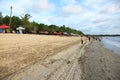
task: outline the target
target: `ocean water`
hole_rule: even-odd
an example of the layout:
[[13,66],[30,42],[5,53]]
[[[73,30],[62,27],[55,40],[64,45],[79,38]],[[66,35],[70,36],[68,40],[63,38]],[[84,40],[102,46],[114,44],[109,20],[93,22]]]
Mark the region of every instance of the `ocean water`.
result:
[[120,36],[118,37],[103,37],[102,40],[103,43],[105,48],[112,50],[117,54],[120,55]]

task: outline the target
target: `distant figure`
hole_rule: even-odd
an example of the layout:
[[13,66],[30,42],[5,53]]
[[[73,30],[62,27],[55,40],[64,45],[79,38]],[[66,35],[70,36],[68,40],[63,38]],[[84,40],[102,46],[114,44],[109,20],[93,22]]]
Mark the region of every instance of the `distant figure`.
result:
[[81,44],[83,44],[83,40],[81,40]]
[[96,36],[95,40],[97,41],[98,40]]
[[98,39],[100,42],[102,38],[99,37]]
[[88,37],[88,38],[90,42],[90,37]]

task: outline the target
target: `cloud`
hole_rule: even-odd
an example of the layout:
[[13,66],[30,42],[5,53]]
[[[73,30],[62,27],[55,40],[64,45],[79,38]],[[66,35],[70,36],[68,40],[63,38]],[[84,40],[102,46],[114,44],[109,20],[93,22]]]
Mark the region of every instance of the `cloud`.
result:
[[65,14],[80,14],[81,13],[83,9],[80,5],[76,5],[75,3],[75,5],[71,4],[67,4],[69,5],[62,7],[62,12]]
[[111,5],[111,6],[107,8],[107,12],[112,13],[117,12],[118,8],[117,10],[117,6],[113,5]]
[[110,4],[101,12],[106,13],[115,13],[120,11],[119,6],[115,4]]
[[36,0],[38,1],[34,2],[35,3],[30,6],[31,9],[28,11],[35,13],[40,13],[49,12],[55,9],[55,5],[52,3],[48,1],[50,0]]
[[97,10],[97,11],[101,10],[102,7],[104,2],[105,4],[106,0],[85,0],[84,3],[85,6],[90,9]]
[[120,11],[120,1],[118,0],[110,0],[112,1],[105,4],[107,5],[104,5],[101,11],[101,13],[106,14],[110,14],[119,13]]
[[10,1],[5,2],[7,1],[2,1],[2,4],[5,4],[0,6],[3,6],[1,8],[4,10],[8,11],[11,5],[12,7],[13,5],[13,9],[14,13],[12,14],[16,14],[29,13],[40,13],[49,12],[55,9],[55,5],[51,2],[48,0],[35,0],[37,1],[31,0],[23,0],[25,1],[19,0],[8,0]]
[[94,21],[92,22],[94,23],[100,23],[110,20],[108,19],[98,19]]
[[43,11],[52,10],[56,7],[55,6],[52,2],[51,4],[48,0],[39,0],[38,4],[37,5],[38,9]]
[[13,8],[12,11],[13,9],[13,15],[17,15],[17,16],[21,14],[26,12],[26,9],[29,9],[29,5],[33,4],[30,2],[32,1],[27,0],[23,1],[19,0],[9,0],[7,1],[2,1],[1,6],[1,10],[3,13],[3,15],[9,15],[10,10],[10,6],[14,7]]
[[105,18],[99,18],[93,21],[94,22],[80,23],[82,27],[79,28],[87,34],[91,33],[92,34],[103,34],[101,33],[106,34],[115,34],[120,33],[120,25],[119,27],[120,23],[119,24],[120,17],[116,16],[111,16],[113,17]]
[[75,0],[61,0],[62,3],[69,4],[74,4],[78,2]]

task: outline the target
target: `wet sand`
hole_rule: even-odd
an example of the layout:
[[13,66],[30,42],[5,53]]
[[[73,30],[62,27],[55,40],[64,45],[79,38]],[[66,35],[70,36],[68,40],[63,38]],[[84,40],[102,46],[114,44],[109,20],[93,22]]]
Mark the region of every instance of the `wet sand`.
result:
[[90,43],[90,44],[86,46],[84,55],[79,59],[80,64],[81,64],[82,73],[81,77],[82,75],[82,80],[120,80],[120,56],[119,56],[110,50],[103,48],[103,46],[100,42],[96,41],[92,41],[92,43]]

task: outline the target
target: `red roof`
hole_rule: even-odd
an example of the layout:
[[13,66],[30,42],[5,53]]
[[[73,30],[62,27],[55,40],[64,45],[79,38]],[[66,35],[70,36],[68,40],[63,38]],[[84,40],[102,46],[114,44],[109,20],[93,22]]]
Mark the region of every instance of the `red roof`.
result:
[[2,24],[0,27],[1,29],[10,28],[10,27],[5,24]]
[[54,32],[54,35],[61,35],[63,33],[59,32]]

